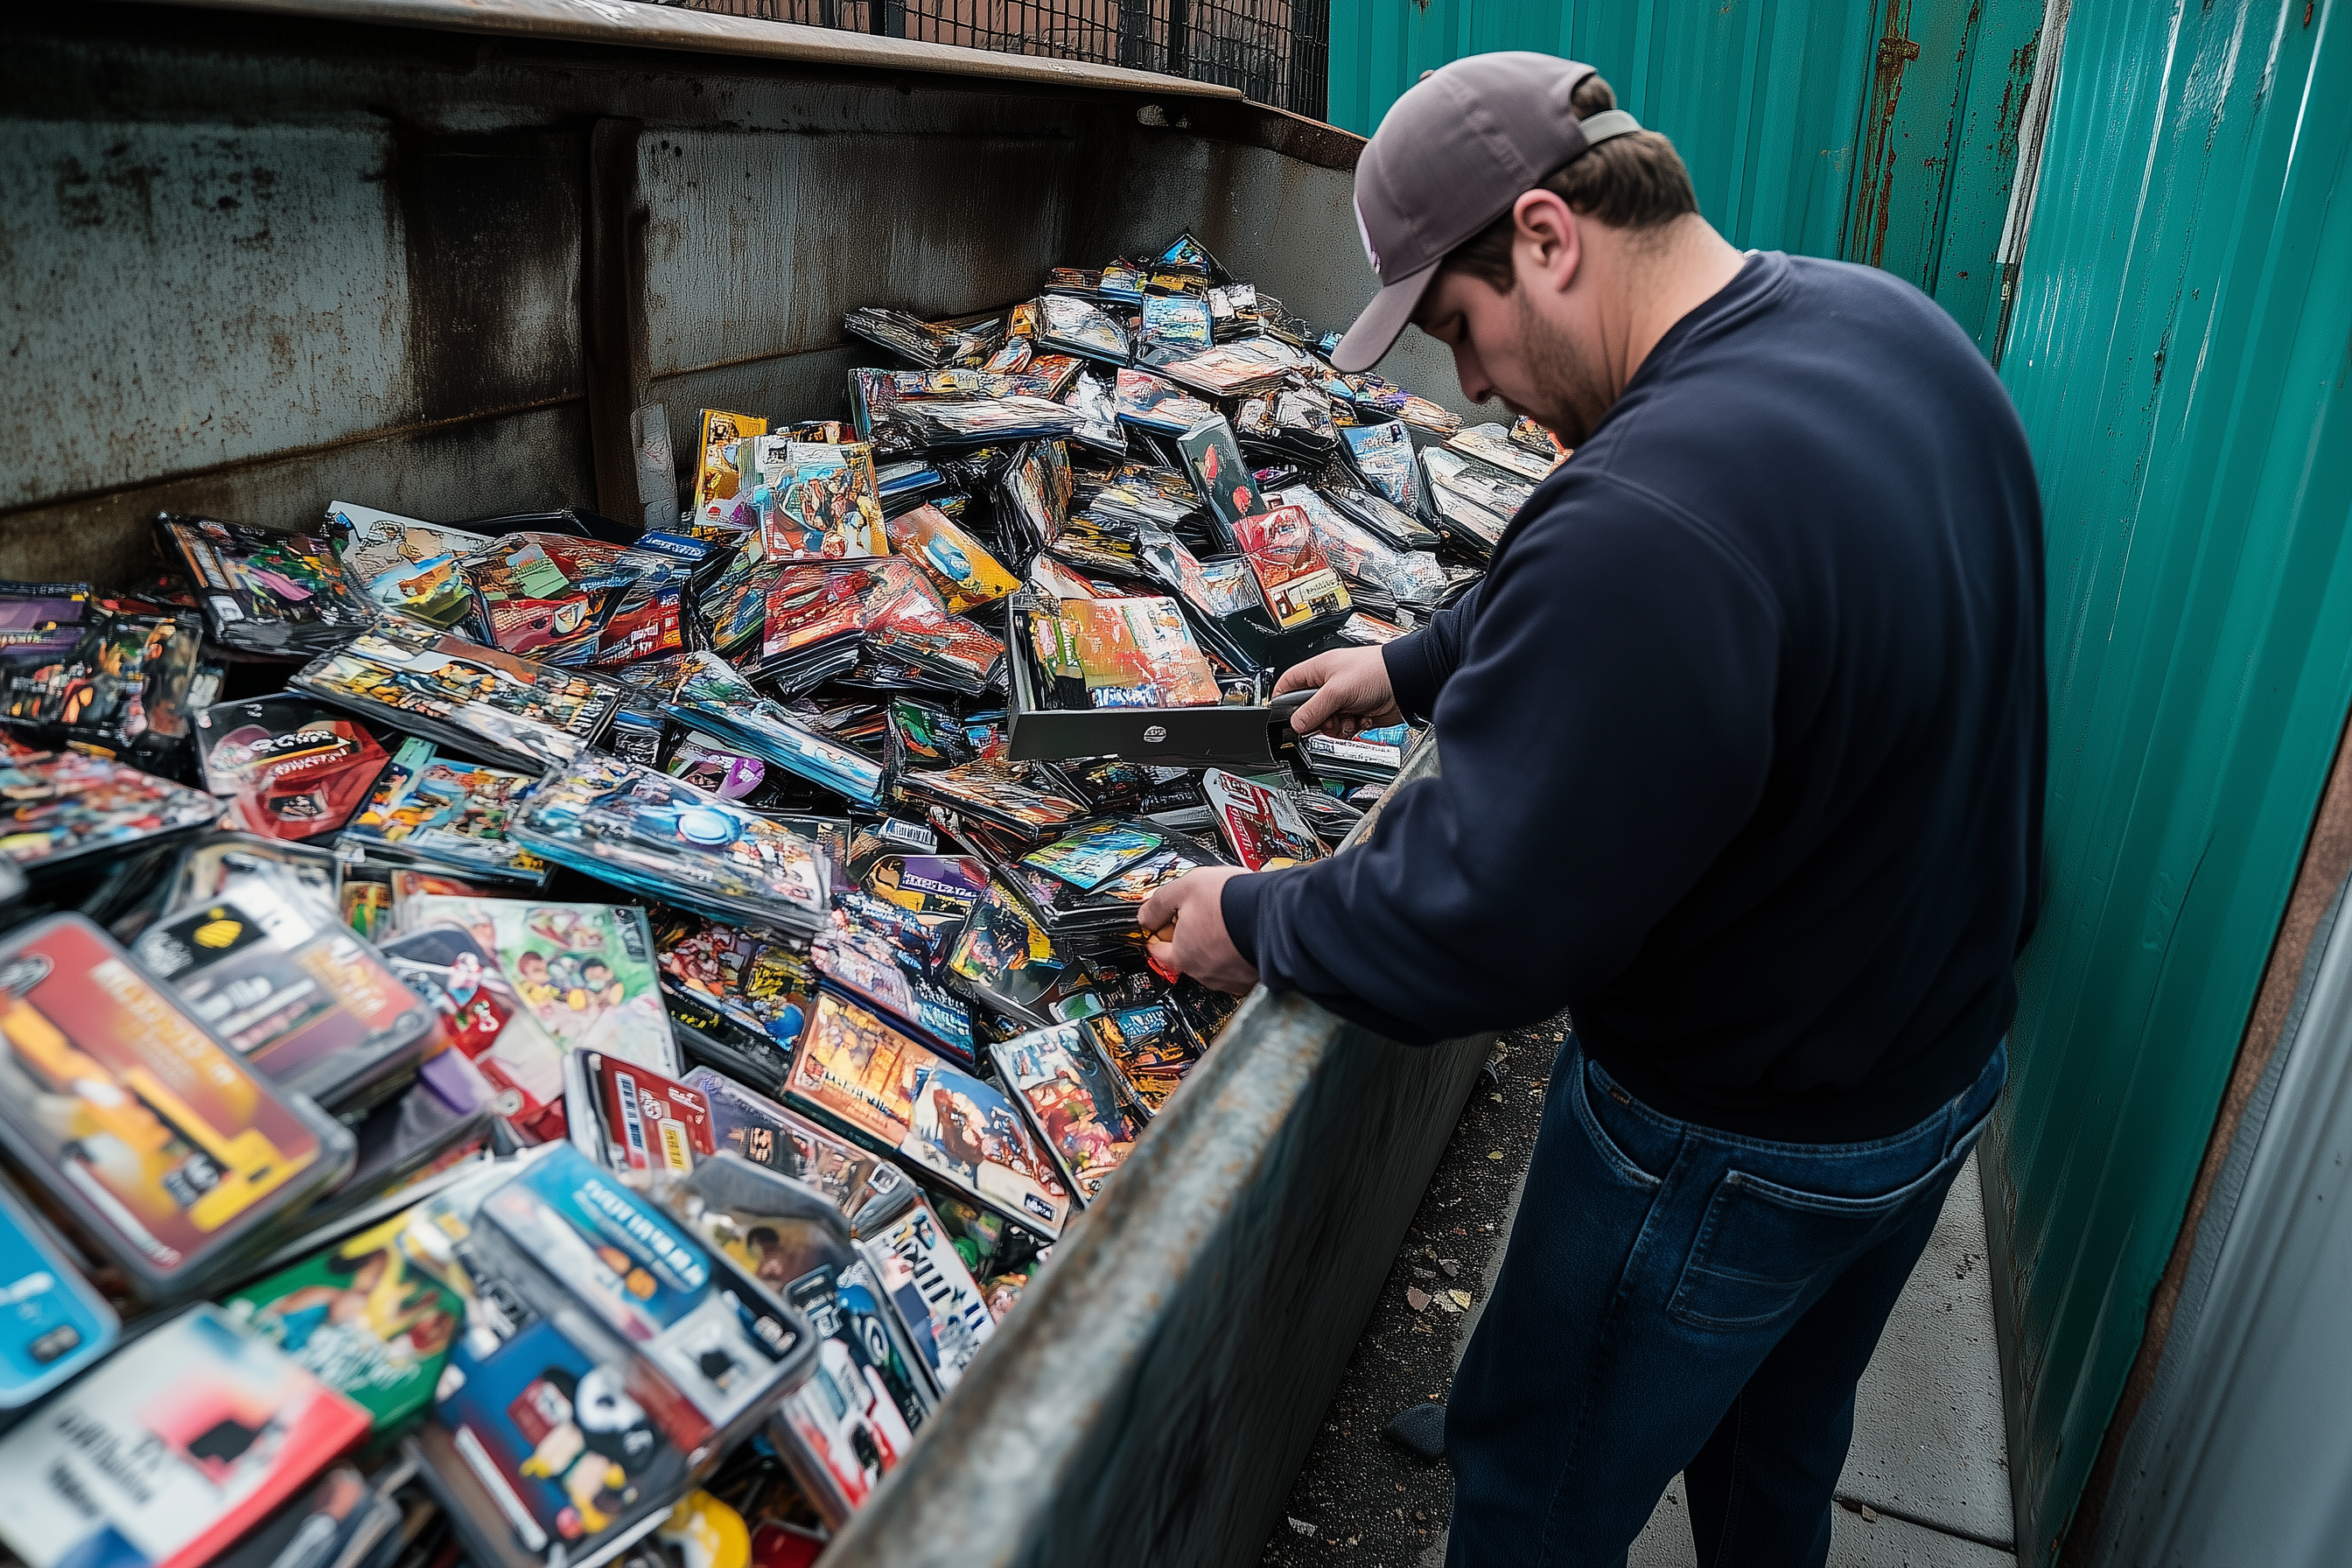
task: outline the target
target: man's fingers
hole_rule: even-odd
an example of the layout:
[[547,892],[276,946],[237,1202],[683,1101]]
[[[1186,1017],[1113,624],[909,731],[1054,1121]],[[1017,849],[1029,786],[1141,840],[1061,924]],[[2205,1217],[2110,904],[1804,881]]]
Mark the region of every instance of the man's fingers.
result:
[[1314,733],[1341,708],[1342,694],[1332,686],[1324,686],[1304,703],[1292,714],[1290,722],[1295,732],[1303,735]]
[[1139,926],[1146,932],[1154,932],[1163,930],[1174,915],[1178,906],[1173,882],[1153,890],[1139,912]]
[[1317,656],[1290,668],[1279,677],[1273,692],[1277,695],[1292,690],[1326,684],[1321,668],[1325,661],[1323,656]]

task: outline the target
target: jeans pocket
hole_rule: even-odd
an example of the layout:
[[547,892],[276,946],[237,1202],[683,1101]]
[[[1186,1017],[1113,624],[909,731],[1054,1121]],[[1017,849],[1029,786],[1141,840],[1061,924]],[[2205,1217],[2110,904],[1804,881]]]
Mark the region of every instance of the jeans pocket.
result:
[[1947,1186],[1961,1160],[1950,1158],[1891,1193],[1864,1198],[1830,1196],[1780,1185],[1736,1169],[1727,1173],[1712,1195],[1668,1306],[1669,1315],[1686,1325],[1706,1330],[1747,1331],[1766,1327],[1792,1315],[1807,1299],[1815,1281],[1833,1275],[1893,1227],[1917,1201]]
[[1605,1165],[1621,1179],[1646,1192],[1654,1192],[1662,1184],[1663,1177],[1649,1173],[1624,1152],[1601,1123],[1591,1101],[1591,1081],[1589,1074],[1578,1070],[1570,1088],[1574,1110],[1591,1145]]

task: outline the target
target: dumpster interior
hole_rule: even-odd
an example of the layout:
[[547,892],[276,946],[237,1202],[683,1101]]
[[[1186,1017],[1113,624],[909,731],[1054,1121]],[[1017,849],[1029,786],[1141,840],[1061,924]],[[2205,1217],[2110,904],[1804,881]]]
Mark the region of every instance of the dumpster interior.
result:
[[1438,755],[1406,725],[1337,742],[1291,733],[1272,683],[1316,650],[1378,647],[1471,588],[1521,499],[1565,456],[1539,429],[1465,420],[1425,342],[1377,375],[1340,376],[1323,356],[1366,285],[1347,194],[1356,140],[1201,84],[568,0],[341,5],[252,0],[16,16],[0,59],[0,274],[20,321],[0,404],[16,437],[0,479],[0,1242],[17,1265],[0,1365],[0,1543],[33,1568],[95,1560],[347,1568],[763,1568],[873,1563],[1244,1560],[1262,1542],[1493,1041],[1406,1050],[1294,996],[1223,997],[1156,966],[1137,914],[1150,889],[1201,866],[1269,867],[1344,852]]

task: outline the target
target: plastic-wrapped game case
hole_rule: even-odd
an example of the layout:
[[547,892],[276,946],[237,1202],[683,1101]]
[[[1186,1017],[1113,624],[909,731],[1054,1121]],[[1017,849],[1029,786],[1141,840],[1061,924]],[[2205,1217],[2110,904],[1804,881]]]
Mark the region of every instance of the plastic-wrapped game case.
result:
[[1048,1238],[1058,1237],[1069,1215],[1069,1196],[1051,1160],[1041,1151],[1011,1100],[997,1086],[936,1058],[912,1069],[910,1130],[898,1152],[967,1195]]
[[362,848],[376,858],[446,868],[460,875],[545,885],[551,868],[507,836],[521,798],[537,781],[528,774],[439,755],[432,741],[410,737],[381,772],[362,810],[351,821],[339,843]]
[[922,570],[951,612],[959,614],[1002,599],[1018,589],[1020,583],[980,542],[928,503],[889,519],[886,526],[891,545]]
[[280,1350],[238,1327],[220,1308],[200,1303],[115,1353],[105,1364],[0,1439],[0,1538],[28,1568],[198,1568],[287,1503],[369,1429],[367,1412],[329,1388]]
[[915,1363],[942,1399],[961,1383],[966,1368],[992,1335],[996,1325],[979,1287],[929,1204],[919,1199],[910,1208],[858,1245],[885,1299],[898,1317]]
[[753,1163],[793,1179],[821,1196],[848,1223],[873,1208],[885,1212],[908,1199],[912,1186],[894,1165],[709,1068],[697,1068],[688,1072],[684,1083],[702,1094],[711,1111],[714,1142],[721,1154],[730,1151]]
[[1547,432],[1538,426],[1535,432],[1544,437],[1544,447],[1540,451],[1517,438],[1517,433],[1496,422],[1461,428],[1444,443],[1446,447],[1490,465],[1530,484],[1541,482],[1564,458]]
[[626,693],[609,679],[580,670],[562,670],[446,634],[386,621],[306,666],[291,679],[289,685],[391,729],[422,734],[447,745],[533,773],[568,760],[600,735]]
[[804,943],[756,928],[719,922],[689,911],[661,908],[653,912],[654,942],[665,995],[677,1004],[698,1005],[719,1013],[737,1030],[782,1052],[790,1050],[804,1026],[815,980]]
[[660,677],[660,697],[664,712],[727,743],[870,808],[879,800],[883,770],[864,754],[809,728],[773,700],[759,694],[743,677],[718,655],[706,651],[688,655],[663,668]]
[[1340,432],[1351,462],[1367,485],[1392,505],[1408,512],[1416,510],[1415,453],[1407,427],[1401,421],[1388,420],[1381,423],[1346,426]]
[[1145,350],[1167,350],[1180,354],[1208,348],[1212,334],[1211,312],[1207,300],[1199,294],[1150,294],[1144,299],[1139,334]]
[[220,801],[120,763],[68,752],[0,762],[0,851],[37,881],[65,875],[83,857],[158,846],[213,825],[222,811]]
[[1349,591],[1325,553],[1304,508],[1282,506],[1241,520],[1235,526],[1236,542],[1255,579],[1263,605],[1281,630],[1289,631],[1343,617],[1352,606]]
[[366,729],[344,712],[300,696],[286,694],[246,701],[216,704],[195,716],[196,754],[206,788],[229,803],[230,815],[238,827],[257,835],[288,840],[311,839],[338,832],[363,803],[388,759],[383,747]]
[[395,978],[374,950],[326,912],[248,884],[239,888],[236,901],[218,901],[170,914],[140,934],[132,952],[205,1025],[272,1079],[335,1110],[367,1101],[375,1085],[413,1067],[436,1034],[436,1013]]
[[1206,419],[1217,416],[1215,407],[1171,383],[1143,370],[1121,367],[1117,373],[1114,399],[1118,417],[1121,422],[1171,437],[1179,437]]
[[826,871],[817,846],[802,834],[647,768],[589,752],[544,779],[530,795],[511,830],[514,838],[542,858],[719,920],[750,921],[784,931],[811,934],[823,923],[827,906]]
[[667,1213],[568,1146],[523,1169],[483,1200],[478,1231],[490,1258],[524,1298],[542,1312],[574,1322],[583,1315],[603,1331],[600,1357],[608,1363],[634,1355],[654,1373],[654,1390],[677,1402],[658,1415],[674,1437],[693,1443],[716,1436],[804,1376],[814,1347],[807,1321],[779,1303],[745,1300],[725,1286],[734,1271],[715,1269],[710,1255]]
[[493,954],[525,1008],[563,1050],[591,1048],[676,1076],[682,1066],[659,994],[652,939],[644,910],[638,907],[427,895],[406,900],[402,919],[413,929],[438,922],[453,923],[466,930],[484,952]]
[[898,955],[908,951],[887,941],[866,934],[854,925],[818,936],[812,952],[813,965],[824,981],[869,1008],[877,1009],[951,1058],[969,1063],[974,1058],[970,1014],[964,1005],[919,974],[907,972],[914,955],[903,963]]
[[100,929],[78,915],[37,921],[0,942],[0,1136],[18,1166],[71,1212],[106,1253],[131,1271],[143,1295],[163,1299],[212,1273],[244,1237],[349,1171],[352,1138],[299,1099],[289,1100],[208,1032]]
[[461,529],[433,524],[338,500],[329,507],[324,523],[350,584],[378,609],[405,616],[442,630],[457,626],[473,609],[472,594],[460,565],[462,556],[489,542],[484,536]]
[[890,552],[869,446],[806,443],[775,436],[752,438],[751,466],[747,475],[763,558],[771,563],[877,556]]
[[615,666],[682,649],[685,587],[694,569],[667,554],[555,533],[509,533],[469,552],[462,565],[478,604],[479,622],[497,647],[552,667]]
[[1027,618],[1034,653],[1059,695],[1065,680],[1083,689],[1085,705],[1095,709],[1210,706],[1222,700],[1213,670],[1175,601],[1162,596],[1061,601],[1057,614],[1036,614]]
[[1241,454],[1231,426],[1222,415],[1213,415],[1181,434],[1177,443],[1189,472],[1225,546],[1234,548],[1234,528],[1243,518],[1263,511],[1266,506],[1254,473]]
[[1221,836],[1243,866],[1254,871],[1276,868],[1321,858],[1325,852],[1320,841],[1286,795],[1222,770],[1211,769],[1203,776],[1202,785]]
[[1340,511],[1311,486],[1299,485],[1276,493],[1271,498],[1277,506],[1296,506],[1307,512],[1318,543],[1333,566],[1347,579],[1370,585],[1404,604],[1429,608],[1441,603],[1446,580],[1434,556],[1426,552],[1400,550]]
[[855,854],[849,867],[849,879],[866,894],[910,911],[926,931],[926,950],[934,969],[975,902],[987,893],[987,871],[973,858],[912,854],[887,841],[877,839]]
[[667,1511],[688,1475],[686,1458],[670,1432],[649,1411],[625,1364],[599,1360],[542,1319],[523,1325],[503,1342],[483,1351],[462,1340],[444,1374],[435,1416],[475,1482],[494,1500],[512,1544],[537,1559],[560,1542],[576,1558],[586,1557],[656,1510]]
[[1055,829],[1086,814],[1082,804],[1022,783],[1003,763],[983,760],[954,768],[908,773],[898,782],[905,792],[1006,826],[1027,837]]
[[562,1050],[509,983],[494,952],[459,924],[436,922],[405,930],[385,941],[380,951],[387,964],[409,989],[426,1000],[441,1016],[444,1033],[492,1086],[494,1110],[539,1141],[560,1136],[564,1130]]
[[1157,1114],[1202,1054],[1198,1039],[1179,1011],[1162,1002],[1129,1008],[1109,1010],[1080,1021],[1099,1055],[1116,1077],[1131,1109],[1146,1121]]
[[315,536],[249,527],[203,517],[166,513],[156,520],[163,542],[185,565],[197,585],[209,637],[222,647],[250,655],[306,658],[325,651],[373,623],[376,612],[349,584],[329,541]]
[[707,408],[701,412],[699,454],[693,500],[695,525],[741,531],[756,526],[743,481],[749,464],[751,440],[767,434],[767,419]]
[[1409,510],[1391,502],[1385,496],[1358,485],[1336,481],[1318,481],[1315,489],[1342,515],[1353,521],[1397,551],[1434,551],[1444,537]]
[[204,904],[251,895],[261,904],[273,908],[285,903],[308,910],[307,917],[314,925],[332,925],[341,910],[341,864],[331,850],[225,831],[203,835],[188,842],[174,858],[167,881],[169,890],[162,913],[177,914]]
[[992,882],[987,897],[975,905],[949,952],[945,970],[950,983],[993,1007],[1038,1026],[1053,1021],[1049,1008],[1069,981],[1068,963],[1021,900],[1000,883]]
[[387,1430],[428,1405],[453,1342],[463,1329],[464,1302],[457,1293],[410,1264],[396,1243],[409,1217],[402,1213],[223,1299],[229,1316],[290,1355],[297,1363],[367,1412],[376,1431]]
[[1280,384],[1288,363],[1254,346],[1265,341],[1257,339],[1211,347],[1185,358],[1164,362],[1160,368],[1171,378],[1214,398],[1242,397]]
[[1116,1079],[1095,1048],[1087,1026],[1092,1019],[1027,1033],[991,1046],[990,1052],[1002,1082],[1013,1090],[1069,1190],[1086,1204],[1097,1199],[1107,1180],[1131,1152],[1142,1128],[1122,1103]]
[[9,1310],[0,1321],[0,1412],[23,1409],[110,1353],[120,1333],[116,1314],[68,1260],[44,1226],[5,1188],[0,1188],[0,1280],[5,1280]]
[[908,1139],[913,1113],[912,1089],[916,1074],[926,1068],[945,1065],[944,1058],[867,1009],[830,991],[821,993],[798,1049],[785,1097],[786,1104],[866,1142],[871,1147],[895,1154]]
[[1020,857],[1021,866],[1045,872],[1081,891],[1090,891],[1163,848],[1168,836],[1145,825],[1114,821],[1084,824]]
[[703,1095],[688,1085],[629,1062],[588,1051],[579,1059],[595,1112],[593,1121],[601,1125],[604,1163],[616,1173],[683,1175],[717,1151],[710,1107]]
[[1045,293],[1038,300],[1039,322],[1038,340],[1041,344],[1062,352],[1116,365],[1127,364],[1130,350],[1125,332],[1094,302],[1072,294]]

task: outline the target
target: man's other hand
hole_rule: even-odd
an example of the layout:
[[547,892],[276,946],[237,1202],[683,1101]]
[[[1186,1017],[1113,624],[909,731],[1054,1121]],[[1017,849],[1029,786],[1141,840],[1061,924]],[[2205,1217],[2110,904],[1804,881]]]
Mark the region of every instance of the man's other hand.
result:
[[1140,911],[1139,922],[1145,931],[1153,933],[1149,951],[1160,963],[1210,987],[1236,996],[1247,994],[1260,978],[1252,962],[1237,952],[1222,919],[1221,893],[1226,880],[1246,873],[1235,868],[1202,867],[1154,890]]
[[1380,647],[1333,649],[1291,667],[1276,682],[1276,695],[1308,687],[1320,689],[1290,717],[1293,729],[1301,735],[1318,731],[1338,738],[1351,738],[1363,729],[1383,727],[1402,722]]

